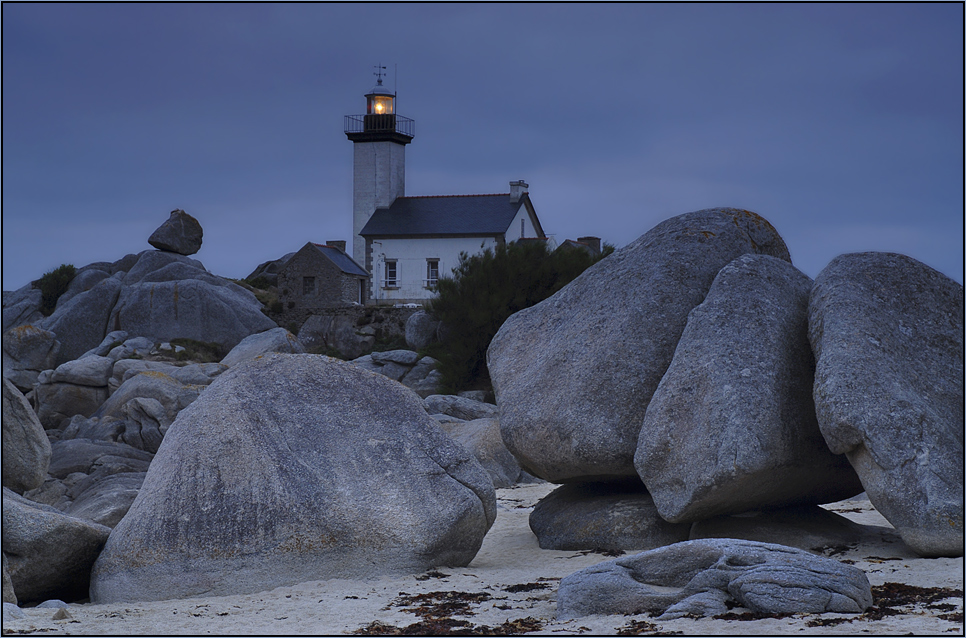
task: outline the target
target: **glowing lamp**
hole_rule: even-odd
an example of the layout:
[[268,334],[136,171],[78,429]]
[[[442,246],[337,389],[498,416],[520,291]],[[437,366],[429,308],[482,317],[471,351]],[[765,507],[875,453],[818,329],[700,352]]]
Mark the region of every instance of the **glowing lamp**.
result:
[[366,95],[367,101],[367,114],[386,115],[394,113],[394,95],[385,90],[382,86],[377,86],[372,92]]

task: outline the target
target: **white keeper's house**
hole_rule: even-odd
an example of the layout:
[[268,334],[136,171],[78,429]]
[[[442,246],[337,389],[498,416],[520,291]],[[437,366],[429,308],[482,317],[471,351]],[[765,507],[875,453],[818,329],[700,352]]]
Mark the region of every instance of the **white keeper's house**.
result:
[[510,181],[508,193],[477,195],[423,196],[407,197],[405,193],[405,148],[414,138],[414,121],[395,113],[395,94],[382,86],[381,73],[377,73],[377,84],[366,96],[366,114],[345,116],[345,134],[353,143],[353,229],[352,258],[371,274],[368,299],[377,303],[419,302],[433,297],[433,287],[440,275],[449,275],[458,263],[461,252],[475,254],[504,243],[525,239],[547,240],[528,193],[528,185],[523,181]]

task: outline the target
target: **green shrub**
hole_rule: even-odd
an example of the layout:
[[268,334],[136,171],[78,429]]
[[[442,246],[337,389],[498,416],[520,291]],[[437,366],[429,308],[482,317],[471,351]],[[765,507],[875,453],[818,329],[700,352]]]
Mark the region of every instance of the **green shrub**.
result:
[[259,275],[259,276],[249,279],[242,280],[250,286],[254,288],[262,290],[266,290],[271,287],[269,280],[263,275]]
[[559,250],[551,252],[542,243],[512,243],[471,256],[462,254],[452,276],[439,278],[436,296],[429,304],[428,311],[446,326],[444,341],[429,347],[430,355],[437,359],[443,392],[454,392],[472,387],[489,378],[484,359],[490,342],[506,319],[514,313],[534,305],[551,296],[598,260],[613,252],[613,246],[606,245],[600,256],[592,256],[583,250]]
[[76,274],[76,268],[70,264],[63,264],[57,268],[47,272],[39,279],[31,283],[33,287],[42,291],[42,297],[40,311],[44,316],[50,316],[54,311],[57,301],[67,289]]

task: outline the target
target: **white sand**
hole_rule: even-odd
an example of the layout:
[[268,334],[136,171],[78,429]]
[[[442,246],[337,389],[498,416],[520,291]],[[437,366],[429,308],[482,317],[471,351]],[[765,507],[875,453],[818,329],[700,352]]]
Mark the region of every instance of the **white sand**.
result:
[[[465,616],[454,613],[451,618],[492,627],[517,619],[535,618],[543,628],[530,634],[612,634],[635,623],[648,622],[642,635],[657,632],[681,632],[685,635],[757,635],[866,634],[963,635],[963,596],[932,603],[932,610],[919,603],[899,607],[901,613],[875,621],[841,614],[806,615],[754,620],[686,619],[659,622],[648,616],[594,616],[566,622],[554,621],[556,585],[560,578],[612,557],[582,552],[540,550],[527,522],[532,506],[556,486],[538,484],[498,490],[499,515],[475,560],[467,568],[439,568],[437,576],[416,575],[360,581],[337,580],[310,582],[256,594],[143,603],[69,605],[69,619],[53,620],[56,609],[24,609],[26,619],[3,621],[3,634],[88,635],[225,635],[229,634],[308,635],[349,634],[376,621],[402,628],[423,620],[399,602],[400,596],[440,592],[484,593]],[[963,558],[919,559],[884,528],[882,538],[835,555],[866,571],[872,586],[893,582],[922,587],[963,589],[964,567]],[[841,502],[826,507],[865,525],[890,526],[866,500]],[[849,622],[824,626],[808,626],[817,620],[826,621],[838,618],[852,618]],[[507,586],[536,584],[530,591],[507,592]]]

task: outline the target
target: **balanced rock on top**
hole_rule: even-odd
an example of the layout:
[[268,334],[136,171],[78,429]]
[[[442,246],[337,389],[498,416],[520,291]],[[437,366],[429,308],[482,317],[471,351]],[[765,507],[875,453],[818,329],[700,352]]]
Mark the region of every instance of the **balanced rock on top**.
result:
[[99,603],[255,592],[311,580],[366,577],[390,573],[413,573],[441,565],[463,566],[472,561],[496,515],[495,493],[488,475],[471,454],[444,435],[413,392],[385,377],[318,354],[267,354],[236,365],[216,379],[170,426],[133,506],[116,527],[95,566],[91,586],[91,600]]
[[183,255],[191,255],[196,253],[200,250],[202,243],[203,231],[199,221],[179,208],[171,212],[169,219],[154,231],[148,240],[149,244],[160,250],[173,252]]

